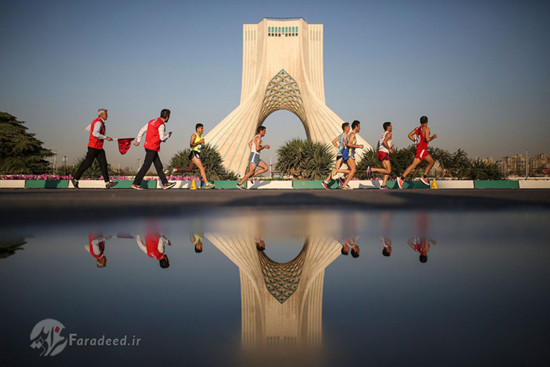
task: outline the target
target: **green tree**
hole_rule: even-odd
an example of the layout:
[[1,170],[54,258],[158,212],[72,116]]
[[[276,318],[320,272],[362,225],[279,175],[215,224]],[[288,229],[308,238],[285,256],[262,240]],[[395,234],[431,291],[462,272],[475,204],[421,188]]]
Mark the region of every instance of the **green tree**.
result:
[[28,127],[24,126],[25,121],[18,121],[16,117],[4,112],[0,112],[0,172],[6,174],[37,174],[46,172],[49,168],[49,163],[44,159],[54,155],[51,150],[42,147],[43,142],[35,138],[35,134],[27,132]]
[[495,163],[486,163],[479,159],[471,161],[471,166],[469,171],[468,178],[475,180],[502,180],[507,179],[503,171],[500,166]]
[[[206,143],[206,146],[201,149],[201,161],[205,169],[207,178],[210,180],[237,180],[238,176],[232,171],[226,169],[223,165],[223,160],[216,148]],[[190,161],[189,156],[191,149],[189,148],[182,151],[178,151],[171,159],[167,168],[168,172],[172,172],[173,168],[184,168],[189,166]],[[186,177],[190,176],[199,177],[200,175],[199,169],[195,167],[192,172],[180,174]]]
[[276,169],[286,176],[291,176],[295,179],[318,180],[323,179],[327,176],[331,169],[333,164],[334,156],[331,152],[330,146],[319,142],[315,142],[294,138],[284,143],[277,151],[277,161]]

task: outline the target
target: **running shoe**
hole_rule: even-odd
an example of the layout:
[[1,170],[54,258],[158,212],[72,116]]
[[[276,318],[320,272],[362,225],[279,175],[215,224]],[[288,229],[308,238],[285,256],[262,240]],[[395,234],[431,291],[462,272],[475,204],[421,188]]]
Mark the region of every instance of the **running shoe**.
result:
[[422,183],[428,186],[430,186],[430,184],[428,180],[427,179],[427,178],[422,177],[420,180]]
[[207,182],[205,185],[205,189],[213,189],[215,187],[215,183],[213,183]]
[[326,190],[330,190],[330,189],[327,182],[323,181],[321,182],[323,183],[321,183]]
[[331,176],[330,176],[333,181],[335,178],[335,170],[337,169],[333,168],[331,172]]
[[144,190],[144,188],[140,186],[133,184],[132,183],[131,188],[138,190]]
[[80,187],[78,186],[79,184],[78,180],[74,179],[71,179],[71,183],[73,184],[74,188],[78,189]]
[[177,167],[172,169],[172,173],[174,173],[178,172],[178,168]]
[[366,174],[366,178],[369,178],[370,174],[371,176],[372,171],[371,166],[368,166],[367,169]]
[[108,182],[106,185],[106,189],[109,189],[117,185],[118,183],[118,181],[111,181],[113,182]]
[[254,182],[251,177],[250,179],[249,177],[248,181],[250,184],[251,187],[254,183]]
[[166,190],[173,188],[176,184],[175,182],[170,183],[170,182],[168,183],[164,185],[163,184],[163,189]]
[[338,180],[340,184],[338,185],[343,185],[345,183],[345,179],[342,177],[338,179]]
[[237,183],[236,185],[238,189],[239,188],[241,190],[246,190],[246,188],[244,188],[241,184]]
[[390,188],[385,185],[384,186],[380,186],[380,189],[383,190],[387,190]]
[[353,190],[349,185],[349,184],[345,186],[340,187],[344,190]]
[[401,189],[403,189],[403,182],[404,182],[402,178],[398,177],[397,180],[398,187]]

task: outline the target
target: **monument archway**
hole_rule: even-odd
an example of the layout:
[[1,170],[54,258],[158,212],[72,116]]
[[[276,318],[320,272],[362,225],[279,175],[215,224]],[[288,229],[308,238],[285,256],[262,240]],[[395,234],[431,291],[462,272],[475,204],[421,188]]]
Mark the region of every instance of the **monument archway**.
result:
[[[217,147],[223,159],[226,168],[242,174],[246,169],[249,152],[248,142],[254,137],[257,127],[262,125],[271,113],[283,109],[294,113],[302,122],[309,140],[329,144],[341,131],[341,126],[344,121],[333,112],[325,103],[323,68],[323,25],[309,25],[301,18],[277,19],[265,18],[258,24],[244,24],[243,29],[243,63],[241,101],[239,106],[206,135],[206,141]],[[363,139],[358,136],[358,143],[368,148],[372,147]]]

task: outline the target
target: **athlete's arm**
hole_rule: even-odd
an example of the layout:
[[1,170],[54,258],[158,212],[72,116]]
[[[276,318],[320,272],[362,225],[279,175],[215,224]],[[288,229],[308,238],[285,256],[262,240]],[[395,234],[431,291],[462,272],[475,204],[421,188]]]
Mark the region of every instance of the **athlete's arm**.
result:
[[408,138],[412,141],[414,142],[416,140],[412,137],[415,135],[416,131],[416,129],[412,130],[408,135]]
[[430,130],[427,126],[424,130],[424,136],[426,141],[429,142],[434,139],[437,138],[437,134],[434,134],[434,135],[430,137]]
[[251,140],[248,145],[249,145],[250,150],[252,147],[253,140]]
[[258,135],[256,138],[255,144],[256,142],[257,151],[260,151],[264,149],[269,149],[270,147],[271,146],[267,145],[262,146],[261,143],[261,139]]
[[140,236],[138,235],[136,235],[136,240],[139,247],[143,252],[147,254],[147,249]]
[[339,136],[335,138],[332,142],[332,143],[337,149],[339,148],[338,139],[339,141]]
[[190,145],[191,149],[192,148],[200,144],[200,141],[196,143],[194,143],[195,139],[196,133],[191,136]]
[[146,132],[148,127],[148,122],[139,132],[137,136],[136,142],[134,144],[135,146],[139,146],[141,140],[143,136]]
[[358,145],[352,144],[353,138],[355,137],[355,133],[351,133],[351,135],[348,135],[348,142],[347,146],[353,148],[363,148],[363,145]]
[[383,143],[389,151],[391,153],[393,153],[393,151],[389,145],[389,140],[391,139],[392,135],[392,133],[388,133],[385,138],[383,142]]
[[166,135],[165,132],[165,127],[164,125],[160,125],[158,129],[159,137],[162,142],[164,142],[170,137],[172,133],[170,132],[169,131]]

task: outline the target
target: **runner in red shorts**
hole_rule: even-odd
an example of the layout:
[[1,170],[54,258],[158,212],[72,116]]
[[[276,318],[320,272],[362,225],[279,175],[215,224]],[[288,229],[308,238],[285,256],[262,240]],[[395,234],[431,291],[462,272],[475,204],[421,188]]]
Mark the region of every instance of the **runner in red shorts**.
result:
[[[431,169],[435,163],[433,159],[427,151],[428,147],[428,142],[437,138],[437,133],[430,137],[430,130],[428,127],[428,119],[425,115],[420,118],[420,126],[409,133],[408,138],[415,142],[416,146],[416,153],[413,162],[405,171],[402,176],[397,178],[399,188],[402,189],[405,177],[424,159],[428,162],[428,165],[421,180],[424,184],[429,186],[429,183],[427,179],[427,174]],[[416,135],[416,139],[412,137]]]
[[391,122],[386,122],[383,124],[384,132],[379,139],[378,146],[378,159],[382,164],[384,168],[371,168],[370,165],[367,169],[367,178],[371,173],[383,173],[383,182],[379,189],[389,189],[386,185],[388,179],[391,172],[390,153],[394,154],[392,148],[393,147],[392,140],[392,130],[393,130]]

